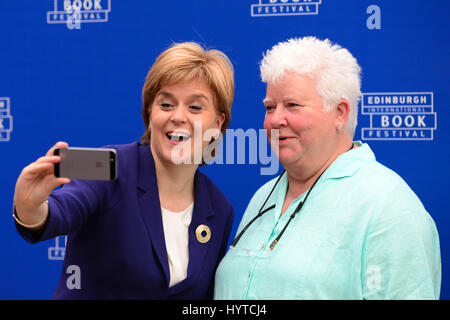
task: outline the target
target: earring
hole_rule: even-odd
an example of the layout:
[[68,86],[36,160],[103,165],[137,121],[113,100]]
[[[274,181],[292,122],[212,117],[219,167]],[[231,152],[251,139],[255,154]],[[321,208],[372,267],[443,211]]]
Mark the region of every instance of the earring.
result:
[[341,123],[339,123],[337,128],[338,132],[342,132],[344,127],[345,126]]

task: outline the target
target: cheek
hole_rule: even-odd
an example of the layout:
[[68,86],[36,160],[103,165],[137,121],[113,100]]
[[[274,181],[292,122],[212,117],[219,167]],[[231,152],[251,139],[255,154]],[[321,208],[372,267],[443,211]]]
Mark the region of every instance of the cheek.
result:
[[314,125],[318,131],[323,132],[321,133],[326,133],[332,129],[333,127],[333,122],[332,118],[326,115],[321,115],[323,116],[318,117],[315,119],[314,120]]
[[215,114],[208,114],[208,115],[199,120],[201,120],[203,133],[207,130],[212,129],[220,130],[221,128],[220,118]]
[[166,125],[169,120],[169,114],[165,112],[161,111],[156,108],[153,108],[153,111],[150,113],[149,118],[149,125],[151,128],[160,129],[165,125]]
[[269,122],[269,118],[266,113],[264,120],[264,124],[263,122],[264,129],[270,129],[268,128]]
[[152,111],[156,109],[152,106],[148,108],[148,124],[149,124],[148,126],[150,127],[152,120],[153,117],[155,116],[152,114],[156,112]]
[[300,135],[301,134],[307,134],[318,129],[320,130],[323,127],[324,123],[314,115],[308,114],[302,114],[304,115],[299,115],[290,117],[288,120],[288,125],[292,131]]
[[148,126],[150,134],[150,141],[154,141],[152,143],[159,142],[165,137],[165,132],[164,128],[166,123],[163,118],[156,112],[152,112],[154,113],[150,116],[149,122],[149,126]]
[[263,126],[265,130],[266,129],[268,133],[268,135],[271,129],[271,122],[270,115],[265,114],[267,115],[265,115]]
[[267,115],[264,120],[263,127],[266,131],[266,132],[267,137],[270,143],[271,140],[271,131],[270,120],[269,122]]
[[149,128],[154,127],[154,120],[157,119],[157,111],[154,111],[154,108],[150,108],[152,109],[149,109],[148,119],[149,123]]
[[152,136],[157,134],[160,130],[158,127],[157,122],[154,121],[154,118],[151,118],[149,121],[149,128],[151,135]]

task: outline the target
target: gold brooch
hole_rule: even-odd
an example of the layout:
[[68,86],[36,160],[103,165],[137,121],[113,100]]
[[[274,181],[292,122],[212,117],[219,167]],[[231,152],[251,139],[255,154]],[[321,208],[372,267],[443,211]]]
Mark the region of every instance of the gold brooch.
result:
[[197,227],[195,232],[197,240],[201,243],[206,243],[210,240],[211,236],[211,231],[209,227],[206,225],[202,224]]

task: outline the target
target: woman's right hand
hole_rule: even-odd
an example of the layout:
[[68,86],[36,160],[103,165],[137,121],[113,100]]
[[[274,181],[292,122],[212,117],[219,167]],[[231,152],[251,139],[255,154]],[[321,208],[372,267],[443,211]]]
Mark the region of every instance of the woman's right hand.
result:
[[48,205],[46,201],[53,190],[59,186],[70,182],[69,178],[58,178],[54,176],[54,164],[59,162],[62,158],[53,155],[55,148],[68,148],[67,142],[58,142],[49,150],[46,155],[40,158],[23,169],[16,183],[14,197],[14,203],[16,210],[17,218],[25,225],[33,226],[37,229],[44,224],[48,214]]

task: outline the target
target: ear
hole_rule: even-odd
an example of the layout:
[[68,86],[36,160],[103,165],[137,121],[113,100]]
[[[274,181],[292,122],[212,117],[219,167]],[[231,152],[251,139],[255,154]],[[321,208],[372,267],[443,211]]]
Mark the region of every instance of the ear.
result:
[[349,114],[350,110],[350,104],[348,100],[344,98],[342,98],[339,102],[336,108],[336,127],[340,126],[338,125],[342,125],[345,127]]
[[217,128],[220,132],[221,131],[223,123],[224,123],[225,119],[225,113],[222,112],[218,117],[217,120]]

